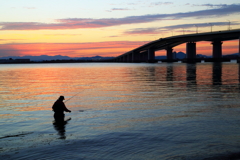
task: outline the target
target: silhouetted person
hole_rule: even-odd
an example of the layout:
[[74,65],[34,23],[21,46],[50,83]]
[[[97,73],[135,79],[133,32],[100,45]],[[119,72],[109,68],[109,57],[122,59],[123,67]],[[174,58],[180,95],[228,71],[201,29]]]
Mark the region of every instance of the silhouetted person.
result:
[[55,121],[53,123],[54,127],[58,132],[59,136],[60,134],[60,139],[64,139],[66,138],[65,135],[65,126],[70,119],[71,121],[71,118],[69,118],[69,119],[65,121],[64,119],[65,115],[64,116],[64,111],[67,112],[71,112],[71,111],[67,109],[63,101],[64,100],[64,96],[60,96],[57,101],[53,104],[52,108],[55,113],[54,112],[54,117]]
[[54,114],[55,121],[62,122],[64,122],[64,111],[67,112],[71,112],[71,111],[67,109],[63,101],[64,100],[64,96],[60,96],[57,101],[53,104],[52,108],[55,113]]

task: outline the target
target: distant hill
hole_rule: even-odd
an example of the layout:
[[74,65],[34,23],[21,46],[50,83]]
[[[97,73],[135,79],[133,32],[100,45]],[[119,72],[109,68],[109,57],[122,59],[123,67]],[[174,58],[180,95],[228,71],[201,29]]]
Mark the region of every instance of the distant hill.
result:
[[234,59],[239,58],[239,53],[235,53],[235,54],[226,55],[222,56],[225,58]]
[[21,56],[23,57],[18,56],[14,56],[0,57],[0,59],[11,59],[9,58],[16,59],[30,59],[32,61],[43,61],[60,60],[105,60],[110,59],[115,57],[103,57],[99,56],[89,57],[71,57],[58,55],[54,56],[42,55],[40,56]]
[[176,58],[181,59],[182,59],[186,58],[186,54],[182,52],[178,52],[177,54],[176,52]]

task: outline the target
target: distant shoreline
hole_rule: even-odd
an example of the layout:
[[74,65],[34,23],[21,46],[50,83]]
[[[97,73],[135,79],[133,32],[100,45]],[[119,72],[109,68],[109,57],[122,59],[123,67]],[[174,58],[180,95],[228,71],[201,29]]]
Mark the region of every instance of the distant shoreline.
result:
[[100,62],[109,62],[107,61],[98,61],[84,60],[80,61],[82,60],[51,60],[49,61],[38,61],[22,62],[3,62],[1,63],[0,61],[0,64],[28,64],[43,63],[85,63]]
[[[0,62],[0,64],[38,64],[55,63],[143,63],[141,62],[116,62],[112,59],[107,59],[109,60],[50,60],[38,61],[20,62],[13,61],[11,62]],[[177,59],[173,60],[161,59],[156,59],[152,62],[149,63],[158,63],[159,61],[164,62],[170,63],[173,62],[178,62],[180,61],[184,63],[197,63],[202,61],[207,62],[227,62],[233,60],[237,60],[237,64],[238,63],[240,62],[240,59],[235,57],[225,57],[216,59],[212,58],[198,58],[189,60],[187,59]],[[145,62],[148,63],[150,62]]]

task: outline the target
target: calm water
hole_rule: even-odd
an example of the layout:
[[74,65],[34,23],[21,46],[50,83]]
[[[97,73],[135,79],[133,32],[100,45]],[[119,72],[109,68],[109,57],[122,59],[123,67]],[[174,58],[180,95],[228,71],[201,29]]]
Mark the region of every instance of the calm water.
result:
[[[222,63],[218,64],[210,63],[187,64],[181,63],[141,64],[93,63],[77,64],[32,64],[0,65],[0,159],[51,159],[118,160],[189,160],[236,159],[240,158],[240,116],[239,64],[233,63]],[[62,125],[55,124],[51,108],[53,103],[61,95],[65,96],[66,106],[73,112],[65,114],[66,124]]]

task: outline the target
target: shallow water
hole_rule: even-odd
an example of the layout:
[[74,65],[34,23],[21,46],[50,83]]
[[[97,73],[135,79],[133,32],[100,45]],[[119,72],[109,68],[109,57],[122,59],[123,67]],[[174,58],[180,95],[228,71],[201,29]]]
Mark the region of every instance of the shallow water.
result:
[[[189,160],[216,159],[240,159],[240,115],[239,99],[240,95],[239,88],[239,64],[233,63],[200,63],[196,64],[174,63],[149,64],[143,63],[136,64],[124,63],[72,63],[70,64],[18,64],[12,65],[4,64],[0,65],[0,159],[73,159],[108,160],[115,159],[152,160],[156,159],[166,160],[185,159]],[[60,95],[64,95],[66,106],[73,112],[65,114],[66,124],[56,124],[53,119],[52,104]]]

